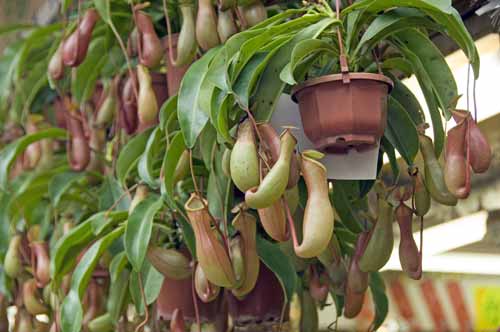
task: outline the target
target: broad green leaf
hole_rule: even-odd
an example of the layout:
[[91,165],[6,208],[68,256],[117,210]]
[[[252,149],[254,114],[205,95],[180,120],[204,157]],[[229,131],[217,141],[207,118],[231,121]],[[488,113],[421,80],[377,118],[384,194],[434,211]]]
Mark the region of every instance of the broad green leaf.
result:
[[295,74],[295,70],[299,64],[303,63],[303,61],[307,58],[318,56],[325,53],[329,54],[333,57],[338,56],[338,50],[335,49],[330,42],[318,39],[307,39],[298,43],[294,48],[291,55],[291,59],[289,63],[284,67],[280,74],[280,79],[288,84],[293,85],[297,84]]
[[193,148],[199,135],[206,124],[208,119],[208,114],[199,106],[202,101],[199,99],[204,85],[207,73],[208,67],[213,58],[220,52],[220,48],[214,48],[209,51],[199,60],[192,64],[186,73],[181,83],[178,99],[177,109],[179,122],[186,144],[189,149]]
[[277,276],[283,288],[287,301],[290,301],[294,293],[297,280],[297,275],[292,262],[288,256],[282,252],[278,244],[272,243],[258,235],[256,241],[258,254],[263,263]]
[[31,24],[19,23],[14,23],[12,24],[11,24],[0,26],[0,36],[6,34],[23,30],[27,30],[32,29],[36,27]]
[[155,160],[161,153],[165,148],[165,139],[164,134],[160,128],[161,127],[156,127],[151,134],[146,145],[144,152],[140,158],[138,164],[138,173],[141,179],[152,188],[159,188],[159,182],[157,178],[159,175],[159,169],[155,170],[154,165]]
[[[158,271],[146,260],[140,272],[142,277],[144,289],[144,293],[147,305],[152,304],[157,298],[159,296],[162,284],[163,284],[164,276]],[[137,311],[142,314],[144,311],[144,305],[139,286],[139,276],[138,272],[133,271],[130,277],[129,287],[131,296],[134,303]]]
[[245,109],[249,108],[249,101],[256,86],[260,76],[265,69],[268,63],[279,49],[293,38],[293,34],[287,34],[286,36],[282,36],[275,39],[269,44],[269,49],[264,49],[260,52],[256,53],[243,69],[233,86],[234,92],[237,97],[237,100],[241,107]]
[[333,197],[332,195],[333,204],[338,215],[343,224],[352,232],[356,234],[362,232],[361,223],[355,211],[353,205],[349,199],[347,192],[348,188],[346,188],[345,181],[334,181],[333,188]]
[[378,271],[370,274],[370,282],[369,284],[374,304],[375,312],[375,316],[373,321],[368,331],[377,331],[384,321],[387,316],[389,308],[389,303],[388,298],[385,291],[385,287],[383,279]]
[[402,57],[393,57],[387,59],[383,61],[382,65],[382,69],[387,70],[397,70],[401,72],[406,76],[411,76],[413,73],[413,69],[411,64],[409,61]]
[[153,222],[154,217],[158,211],[162,208],[163,204],[162,199],[152,195],[138,204],[134,209],[130,215],[126,225],[125,238],[125,248],[128,259],[135,271],[140,271],[144,261],[152,232]]
[[364,9],[373,13],[377,13],[382,11],[388,9],[396,7],[410,7],[417,8],[426,9],[434,11],[439,11],[444,13],[451,14],[453,10],[451,0],[361,0],[354,3],[354,4],[346,8],[342,12],[343,16],[355,10]]
[[131,201],[130,194],[125,193],[121,186],[115,178],[108,175],[104,180],[101,187],[99,191],[99,209],[100,211],[111,209],[117,211],[121,211],[128,210]]
[[133,137],[122,149],[118,158],[116,165],[116,175],[119,182],[124,186],[126,179],[130,172],[136,165],[140,157],[144,151],[149,137],[153,129],[149,129]]
[[43,139],[50,138],[54,138],[61,139],[66,138],[66,131],[58,128],[51,128],[43,130],[36,133],[24,136],[13,142],[4,147],[0,152],[0,187],[4,189],[6,188],[8,181],[9,171],[11,166],[14,161],[30,144]]
[[398,101],[400,105],[404,105],[406,111],[416,126],[420,125],[425,123],[425,116],[417,99],[411,90],[398,79],[392,76],[393,83],[394,81],[394,86],[391,92],[391,97]]
[[163,104],[160,109],[159,113],[159,117],[160,127],[167,135],[169,134],[168,125],[168,121],[171,115],[175,114],[178,100],[178,96],[176,95],[168,98]]
[[261,75],[260,82],[256,89],[255,96],[252,101],[252,110],[257,121],[268,121],[275,109],[280,96],[286,84],[280,80],[278,73],[285,67],[290,60],[290,54],[297,43],[306,39],[316,38],[327,28],[332,25],[341,23],[337,19],[331,18],[325,18],[305,28],[296,34],[293,39],[283,46],[279,50],[269,62],[266,68]]
[[125,251],[122,251],[114,256],[110,263],[109,267],[110,279],[112,283],[116,281],[119,277],[122,272],[128,264],[128,260]]
[[[231,74],[232,81],[237,78],[241,71],[252,57],[263,47],[269,44],[275,37],[285,33],[292,33],[292,34],[309,25],[317,22],[322,17],[318,14],[314,15],[305,15],[278,25],[267,28],[263,33],[261,33],[246,41],[242,44],[238,54],[239,54],[234,64],[232,73]],[[274,46],[283,46],[278,44]]]
[[388,140],[398,151],[409,166],[413,165],[414,160],[419,149],[418,133],[414,124],[401,104],[393,98],[389,96],[387,123],[387,127],[384,134]]
[[174,209],[176,206],[174,195],[174,175],[176,167],[179,161],[182,154],[186,149],[184,138],[181,132],[177,132],[171,141],[164,158],[161,187],[161,192],[164,197],[170,208]]
[[381,147],[382,149],[387,155],[388,156],[394,179],[398,179],[399,178],[400,170],[397,160],[394,147],[391,144],[387,139],[386,137],[382,137],[381,142]]
[[218,220],[223,220],[225,216],[225,206],[226,188],[227,188],[229,179],[225,176],[222,170],[222,166],[223,152],[220,148],[216,147],[215,156],[214,154],[213,163],[208,180],[207,191],[208,205],[210,213]]
[[426,17],[423,12],[412,8],[398,8],[376,16],[376,17],[366,29],[357,47],[353,52],[352,57],[357,57],[362,49],[371,50],[376,45],[383,40],[399,31],[414,27],[423,28],[440,31],[441,27]]
[[8,213],[8,208],[11,202],[11,196],[6,193],[1,193],[0,196],[0,257],[4,257],[4,255],[7,250],[9,243],[10,239],[9,228],[10,225]]
[[62,303],[61,312],[61,326],[63,332],[78,332],[82,329],[83,310],[81,302],[83,300],[83,296],[90,280],[92,274],[100,258],[110,245],[115,240],[123,234],[124,228],[120,227],[94,243],[85,253],[73,273],[70,291]]
[[48,188],[48,193],[53,207],[57,207],[61,201],[64,194],[77,182],[85,178],[87,174],[79,172],[68,171],[55,175],[54,177],[50,182]]
[[110,1],[111,0],[93,0],[95,7],[99,13],[100,16],[103,20],[109,24],[110,21],[111,23]]
[[103,231],[116,224],[116,223],[125,219],[127,212],[122,211],[106,213],[106,211],[102,211],[91,216],[77,226],[73,228],[61,238],[57,242],[52,252],[50,265],[51,275],[53,279],[58,280],[72,269],[76,263],[77,257],[84,248],[98,235],[102,235]]
[[399,44],[399,49],[412,64],[420,87],[426,100],[426,103],[431,117],[434,136],[434,143],[436,155],[439,156],[443,150],[444,144],[444,138],[445,136],[441,114],[438,108],[438,103],[435,90],[433,86],[433,83],[419,58],[407,48]]
[[117,323],[124,309],[124,308],[128,293],[128,287],[130,272],[128,269],[122,269],[115,279],[111,283],[109,290],[109,293],[107,301],[107,310],[110,316],[113,323]]
[[451,116],[449,108],[455,108],[456,98],[458,95],[457,86],[453,74],[444,57],[436,46],[426,35],[415,29],[408,29],[397,33],[397,38],[412,52],[419,58],[431,81],[432,81],[441,110],[448,120]]
[[270,26],[278,24],[284,21],[293,16],[301,14],[307,11],[306,10],[305,8],[299,8],[297,9],[288,9],[278,14],[274,15],[250,28],[250,30],[256,30]]
[[216,146],[217,133],[212,126],[206,126],[203,130],[200,136],[200,144],[199,142],[200,151],[205,167],[209,172],[212,167],[212,162],[214,150]]
[[465,53],[469,59],[473,67],[476,80],[479,74],[480,59],[473,39],[467,30],[457,10],[453,8],[451,0],[361,0],[346,8],[342,12],[342,16],[347,15],[353,11],[358,10],[365,10],[372,13],[379,13],[393,8],[402,7],[407,7],[420,9],[437,23],[442,25],[447,35],[451,37],[460,47]]
[[128,211],[101,211],[88,218],[87,220],[90,220],[93,234],[96,236],[100,236],[105,231],[114,226],[119,222],[126,220],[128,216]]

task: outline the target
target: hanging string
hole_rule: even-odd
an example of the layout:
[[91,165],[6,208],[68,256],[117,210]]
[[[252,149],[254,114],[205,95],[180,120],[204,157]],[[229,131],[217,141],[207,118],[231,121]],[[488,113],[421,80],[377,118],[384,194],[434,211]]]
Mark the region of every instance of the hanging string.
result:
[[466,92],[467,108],[468,112],[470,110],[469,105],[470,105],[469,100],[469,96],[470,76],[471,66],[469,62],[467,73],[467,83]]
[[476,90],[476,82],[477,82],[476,78],[474,78],[473,85],[473,95],[474,113],[474,120],[477,124],[477,107]]

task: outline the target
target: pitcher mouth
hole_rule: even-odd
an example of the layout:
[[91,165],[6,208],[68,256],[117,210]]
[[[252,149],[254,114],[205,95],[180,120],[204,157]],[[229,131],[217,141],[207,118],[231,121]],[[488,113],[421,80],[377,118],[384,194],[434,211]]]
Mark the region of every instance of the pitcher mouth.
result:
[[[293,87],[291,93],[291,97],[294,102],[298,103],[297,95],[300,91],[306,88],[311,87],[315,85],[336,81],[342,81],[344,74],[336,74],[326,75],[304,81],[304,82]],[[393,81],[388,77],[384,75],[380,74],[359,72],[360,73],[348,73],[350,80],[368,80],[377,81],[386,84],[388,87],[388,93],[390,93],[394,85]],[[349,83],[343,83],[346,84],[351,84]]]

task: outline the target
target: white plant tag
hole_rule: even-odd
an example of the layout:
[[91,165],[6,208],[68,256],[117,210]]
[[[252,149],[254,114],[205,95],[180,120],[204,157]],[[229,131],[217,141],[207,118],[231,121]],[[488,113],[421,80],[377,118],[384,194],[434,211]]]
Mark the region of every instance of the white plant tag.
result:
[[[362,180],[375,179],[376,175],[379,144],[373,148],[365,151],[359,152],[354,149],[349,150],[348,154],[326,154],[321,161],[327,169],[329,179],[352,180]],[[280,134],[283,127],[292,127],[292,131],[298,142],[298,150],[301,151],[309,149],[314,149],[314,145],[305,135],[302,124],[298,105],[291,100],[290,96],[282,93],[276,109],[271,119],[271,124]]]

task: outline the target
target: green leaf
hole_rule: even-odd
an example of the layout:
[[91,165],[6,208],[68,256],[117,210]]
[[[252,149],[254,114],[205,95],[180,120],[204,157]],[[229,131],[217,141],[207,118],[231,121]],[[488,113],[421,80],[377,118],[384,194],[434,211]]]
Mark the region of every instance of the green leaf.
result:
[[393,98],[389,96],[387,128],[384,134],[388,140],[398,151],[409,166],[413,165],[414,160],[419,149],[418,133],[414,124],[401,104]]
[[374,303],[375,311],[375,316],[373,321],[370,327],[369,331],[377,331],[384,321],[387,316],[389,308],[389,303],[388,298],[385,291],[385,287],[383,279],[379,272],[370,273],[370,281],[369,285]]
[[111,227],[115,226],[119,222],[126,220],[128,216],[128,211],[101,211],[86,219],[91,222],[92,231],[95,236],[99,236],[103,234],[107,230]]
[[119,182],[123,185],[125,185],[125,181],[131,170],[134,169],[140,157],[144,151],[146,147],[147,142],[151,133],[153,129],[151,128],[133,137],[122,149],[118,158],[116,165],[116,175]]
[[53,207],[57,207],[61,201],[64,195],[73,185],[86,177],[85,173],[71,171],[67,171],[56,175],[53,178],[50,182],[48,188],[48,193]]
[[32,143],[48,138],[54,138],[61,139],[66,138],[66,131],[58,128],[51,128],[42,130],[33,134],[26,135],[11,143],[4,147],[0,152],[0,187],[5,190],[8,182],[9,171],[12,164],[17,157]]
[[[160,293],[162,284],[163,284],[164,276],[159,272],[146,260],[140,273],[141,273],[144,285],[144,293],[147,305],[152,304],[158,297]],[[133,271],[131,275],[129,285],[131,295],[137,311],[141,314],[144,312],[144,305],[139,286],[139,276],[138,272]]]
[[138,164],[138,173],[141,179],[152,188],[159,188],[159,182],[157,178],[159,175],[159,170],[154,171],[154,165],[155,159],[165,148],[165,138],[163,133],[160,127],[156,127],[151,134],[146,145],[144,152],[140,158]]
[[61,323],[62,331],[67,332],[79,332],[82,326],[83,310],[81,302],[83,298],[83,295],[87,287],[92,274],[100,258],[110,245],[115,240],[123,234],[124,228],[120,227],[97,241],[86,251],[73,273],[70,291],[62,303],[61,312]]
[[128,259],[135,271],[140,271],[144,261],[152,232],[153,222],[154,217],[158,211],[162,208],[163,204],[162,199],[152,195],[141,202],[135,207],[130,216],[126,225],[125,238],[125,248]]
[[118,211],[128,210],[131,200],[130,195],[126,194],[118,182],[115,178],[111,176],[107,176],[104,180],[100,189],[99,194],[99,211],[107,210],[113,207],[115,207],[111,210]]
[[346,181],[334,181],[333,188],[333,194],[332,198],[335,209],[340,219],[347,229],[356,234],[362,232],[361,223],[347,194]]
[[283,46],[279,50],[269,62],[266,68],[261,75],[260,82],[256,89],[255,96],[252,101],[253,106],[252,110],[257,121],[268,121],[275,109],[280,96],[286,84],[280,80],[278,73],[280,73],[290,60],[290,54],[297,43],[306,39],[317,38],[325,29],[334,24],[340,24],[340,21],[333,18],[325,18],[305,28],[296,34],[293,39]]
[[97,236],[102,234],[104,230],[108,229],[116,223],[125,219],[127,212],[121,211],[108,213],[104,211],[95,214],[91,216],[77,226],[73,228],[61,238],[57,242],[54,248],[51,257],[50,267],[52,279],[57,281],[75,266],[77,257],[84,248]]
[[362,48],[370,50],[381,41],[401,30],[405,30],[413,27],[426,28],[439,31],[441,27],[426,17],[423,12],[412,8],[398,8],[377,16],[366,29],[357,47],[353,52],[352,57],[358,56]]
[[122,251],[114,256],[110,263],[109,267],[110,279],[113,284],[118,278],[127,265],[128,264],[128,260],[125,251]]
[[177,109],[180,126],[183,133],[186,144],[189,149],[193,148],[199,135],[206,124],[208,120],[208,115],[200,106],[201,103],[206,101],[200,100],[201,90],[206,86],[205,81],[207,75],[208,67],[213,58],[220,52],[220,48],[214,48],[209,51],[199,60],[192,64],[186,73],[181,83],[178,100]]
[[98,11],[100,16],[103,20],[109,24],[110,21],[111,23],[110,5],[110,1],[108,0],[94,0],[94,5],[97,10]]
[[397,34],[398,39],[412,52],[419,58],[428,76],[432,82],[440,108],[448,120],[451,116],[448,108],[454,108],[458,94],[457,87],[453,74],[444,57],[436,46],[427,36],[416,29],[408,29]]
[[31,24],[19,23],[14,23],[12,24],[11,24],[0,26],[0,36],[6,34],[14,32],[17,32],[21,30],[28,30],[37,27]]
[[177,104],[178,100],[178,95],[174,95],[174,96],[169,97],[163,104],[160,109],[159,113],[159,117],[160,127],[166,134],[167,135],[169,134],[168,121],[171,116],[176,113]]
[[436,96],[435,90],[433,87],[433,83],[419,58],[407,48],[401,45],[398,45],[399,49],[412,64],[420,87],[424,95],[431,118],[434,135],[434,143],[436,155],[439,156],[443,150],[444,144],[444,136],[445,136],[441,114],[438,108],[438,102]]
[[[128,287],[130,272],[128,269],[122,269],[115,279],[111,281],[107,303],[107,310],[110,316],[113,323],[117,323],[124,309],[128,293]],[[121,256],[125,258],[125,255]]]
[[8,206],[10,205],[12,197],[6,193],[1,193],[0,196],[0,257],[4,257],[4,255],[7,250],[9,244],[10,238],[9,229],[10,223],[8,213]]
[[413,73],[413,69],[411,64],[409,61],[402,57],[393,57],[385,60],[382,64],[382,69],[387,70],[397,70],[401,72],[406,76],[411,76]]
[[400,170],[397,160],[394,147],[391,144],[387,139],[386,137],[382,137],[381,141],[381,145],[382,149],[387,155],[388,156],[394,179],[398,179],[399,178]]
[[213,159],[213,166],[211,169],[208,181],[207,190],[208,205],[210,213],[218,220],[223,220],[225,217],[225,199],[226,189],[228,185],[229,179],[223,174],[222,168],[223,150],[216,147],[215,155]]
[[307,39],[297,43],[292,52],[290,63],[286,65],[280,74],[280,79],[288,84],[293,85],[297,84],[295,74],[295,70],[306,58],[315,57],[325,53],[329,54],[333,57],[338,56],[338,50],[334,49],[331,43],[323,40],[315,39]]
[[174,173],[181,156],[186,149],[184,138],[181,132],[177,132],[171,141],[164,159],[163,166],[163,176],[161,188],[161,192],[164,197],[170,208],[174,209],[176,206],[174,195]]
[[473,67],[476,80],[479,75],[479,71],[480,61],[478,52],[473,39],[467,30],[463,22],[459,13],[453,8],[451,0],[361,0],[346,8],[342,12],[342,16],[347,15],[353,11],[358,10],[364,10],[373,13],[379,13],[393,8],[404,7],[416,8],[421,10],[427,15],[433,18],[434,21],[442,26],[446,32],[460,47],[468,57]]
[[264,70],[269,62],[280,48],[293,38],[293,34],[287,35],[285,36],[279,36],[269,43],[268,49],[263,49],[254,55],[243,69],[233,85],[234,92],[237,96],[237,100],[241,107],[245,109],[249,108],[249,101],[261,74]]
[[264,264],[277,276],[283,288],[287,301],[290,301],[294,293],[297,277],[293,264],[289,257],[282,252],[278,244],[271,243],[258,235],[256,239],[257,249],[258,254]]

